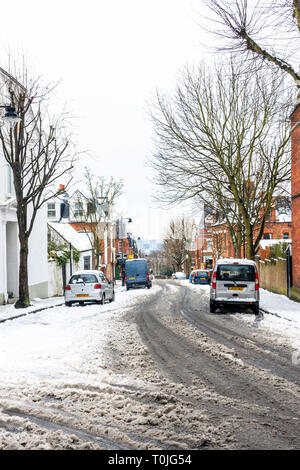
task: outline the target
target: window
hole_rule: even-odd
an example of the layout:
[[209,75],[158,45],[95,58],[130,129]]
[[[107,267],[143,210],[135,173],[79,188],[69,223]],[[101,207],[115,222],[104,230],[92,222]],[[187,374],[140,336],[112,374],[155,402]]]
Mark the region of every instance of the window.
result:
[[96,206],[95,202],[92,201],[87,203],[87,215],[89,216],[90,214],[94,214],[96,211]]
[[287,232],[283,233],[283,239],[289,239],[290,237],[289,238],[289,234],[290,233]]
[[75,205],[74,214],[76,216],[83,216],[83,203],[81,202],[75,202],[75,203],[74,207]]
[[96,276],[92,274],[80,274],[76,275],[73,275],[69,282],[69,284],[79,284],[77,283],[84,284],[90,284],[97,283],[98,281]]
[[217,280],[230,281],[255,281],[255,271],[254,266],[250,265],[231,265],[219,265],[217,269]]
[[264,233],[264,236],[263,237],[265,240],[272,239],[272,233]]
[[48,218],[55,218],[56,216],[56,212],[55,203],[48,203]]
[[90,263],[91,257],[89,256],[84,256],[84,270],[90,270]]
[[212,251],[212,240],[211,239],[207,239],[207,251]]

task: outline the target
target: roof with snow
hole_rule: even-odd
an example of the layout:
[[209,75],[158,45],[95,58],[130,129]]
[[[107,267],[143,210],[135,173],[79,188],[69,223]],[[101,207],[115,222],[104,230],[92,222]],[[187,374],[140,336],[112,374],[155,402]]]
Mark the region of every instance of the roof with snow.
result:
[[87,233],[81,232],[77,232],[69,223],[48,222],[48,226],[57,232],[66,242],[70,243],[76,249],[81,252],[91,250],[91,244]]
[[246,265],[251,264],[255,265],[256,264],[255,261],[247,259],[247,258],[240,259],[238,258],[221,258],[219,259],[218,259],[216,264],[237,264]]

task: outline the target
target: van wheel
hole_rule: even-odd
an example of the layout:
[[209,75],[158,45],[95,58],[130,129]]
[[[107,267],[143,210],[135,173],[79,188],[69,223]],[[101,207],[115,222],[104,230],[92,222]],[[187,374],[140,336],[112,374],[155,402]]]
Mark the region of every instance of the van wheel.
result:
[[259,305],[256,305],[252,307],[252,310],[255,315],[259,315]]
[[71,307],[72,306],[72,302],[65,302],[65,304],[67,307]]
[[210,313],[215,313],[216,309],[216,307],[213,301],[212,303],[210,300]]
[[103,305],[105,304],[105,296],[104,293],[101,299],[100,304]]

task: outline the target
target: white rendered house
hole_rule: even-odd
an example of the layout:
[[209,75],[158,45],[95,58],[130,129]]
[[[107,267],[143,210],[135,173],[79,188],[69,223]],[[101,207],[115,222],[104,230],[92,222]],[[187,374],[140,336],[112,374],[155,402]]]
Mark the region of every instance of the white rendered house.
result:
[[[12,172],[3,155],[0,148],[0,304],[6,304],[9,297],[17,298],[18,294],[19,264],[19,251],[18,228],[16,210],[16,203],[12,179]],[[47,216],[46,207],[39,210],[36,219],[32,233],[29,240],[28,272],[30,297],[31,299],[36,297],[45,298],[48,296],[48,272],[47,249]]]

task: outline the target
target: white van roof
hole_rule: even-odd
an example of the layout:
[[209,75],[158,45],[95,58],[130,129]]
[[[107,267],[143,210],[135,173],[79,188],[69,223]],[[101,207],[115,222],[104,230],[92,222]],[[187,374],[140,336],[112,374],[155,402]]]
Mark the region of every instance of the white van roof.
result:
[[247,259],[243,259],[227,258],[222,259],[222,258],[218,260],[217,260],[216,264],[237,264],[252,265],[256,265],[255,261]]

